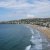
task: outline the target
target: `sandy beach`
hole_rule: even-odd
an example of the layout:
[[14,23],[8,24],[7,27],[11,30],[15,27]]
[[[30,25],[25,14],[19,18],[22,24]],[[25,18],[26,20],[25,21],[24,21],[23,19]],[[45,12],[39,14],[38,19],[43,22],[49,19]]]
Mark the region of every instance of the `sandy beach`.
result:
[[41,32],[50,40],[50,28],[40,26],[36,25],[28,25],[31,27],[40,31]]
[[38,30],[44,34],[47,38],[49,41],[50,39],[50,28],[40,26],[36,25],[32,25],[32,27]]
[[28,25],[31,27],[38,30],[38,31],[42,32],[45,37],[47,38],[49,45],[47,50],[50,50],[50,28],[40,26],[36,25]]

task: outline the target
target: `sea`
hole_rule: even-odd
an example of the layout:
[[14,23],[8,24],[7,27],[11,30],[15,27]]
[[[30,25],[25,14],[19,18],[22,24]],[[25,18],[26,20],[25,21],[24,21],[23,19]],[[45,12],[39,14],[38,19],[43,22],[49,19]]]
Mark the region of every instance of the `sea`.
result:
[[37,31],[36,29],[36,32],[34,28],[34,30],[31,28],[27,26],[27,28],[25,25],[19,24],[0,24],[0,50],[46,50],[47,44],[47,40],[41,36],[40,35],[39,33],[41,33]]
[[0,50],[25,50],[26,46],[30,45],[30,41],[31,33],[28,28],[24,27],[24,25],[19,24],[21,25],[15,24],[0,24]]

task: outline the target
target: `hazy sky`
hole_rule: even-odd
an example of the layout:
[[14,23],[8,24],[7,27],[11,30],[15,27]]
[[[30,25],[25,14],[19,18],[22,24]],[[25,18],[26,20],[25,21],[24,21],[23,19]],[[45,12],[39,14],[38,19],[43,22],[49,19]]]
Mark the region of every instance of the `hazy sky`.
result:
[[43,17],[45,18],[46,17],[50,17],[50,0],[0,0],[0,18],[1,22],[3,20],[14,20],[24,18],[32,18],[41,17],[39,18]]

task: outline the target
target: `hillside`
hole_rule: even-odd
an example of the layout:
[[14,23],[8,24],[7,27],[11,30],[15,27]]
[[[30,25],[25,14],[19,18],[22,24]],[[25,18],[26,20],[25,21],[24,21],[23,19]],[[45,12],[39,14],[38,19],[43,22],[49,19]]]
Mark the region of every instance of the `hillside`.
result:
[[0,22],[0,24],[31,24],[43,26],[50,27],[50,18],[35,18],[31,19],[27,19],[15,20],[3,22]]

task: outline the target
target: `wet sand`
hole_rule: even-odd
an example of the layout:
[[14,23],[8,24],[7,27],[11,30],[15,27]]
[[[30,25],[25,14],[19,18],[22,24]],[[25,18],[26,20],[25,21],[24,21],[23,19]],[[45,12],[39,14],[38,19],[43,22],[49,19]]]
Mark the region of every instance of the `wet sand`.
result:
[[34,28],[40,31],[41,32],[50,40],[50,28],[40,26],[36,25],[28,25],[31,26],[33,28]]
[[48,49],[45,50],[50,50],[50,28],[40,26],[36,25],[28,25],[31,27],[38,30],[43,33],[43,35],[47,38],[48,42]]

